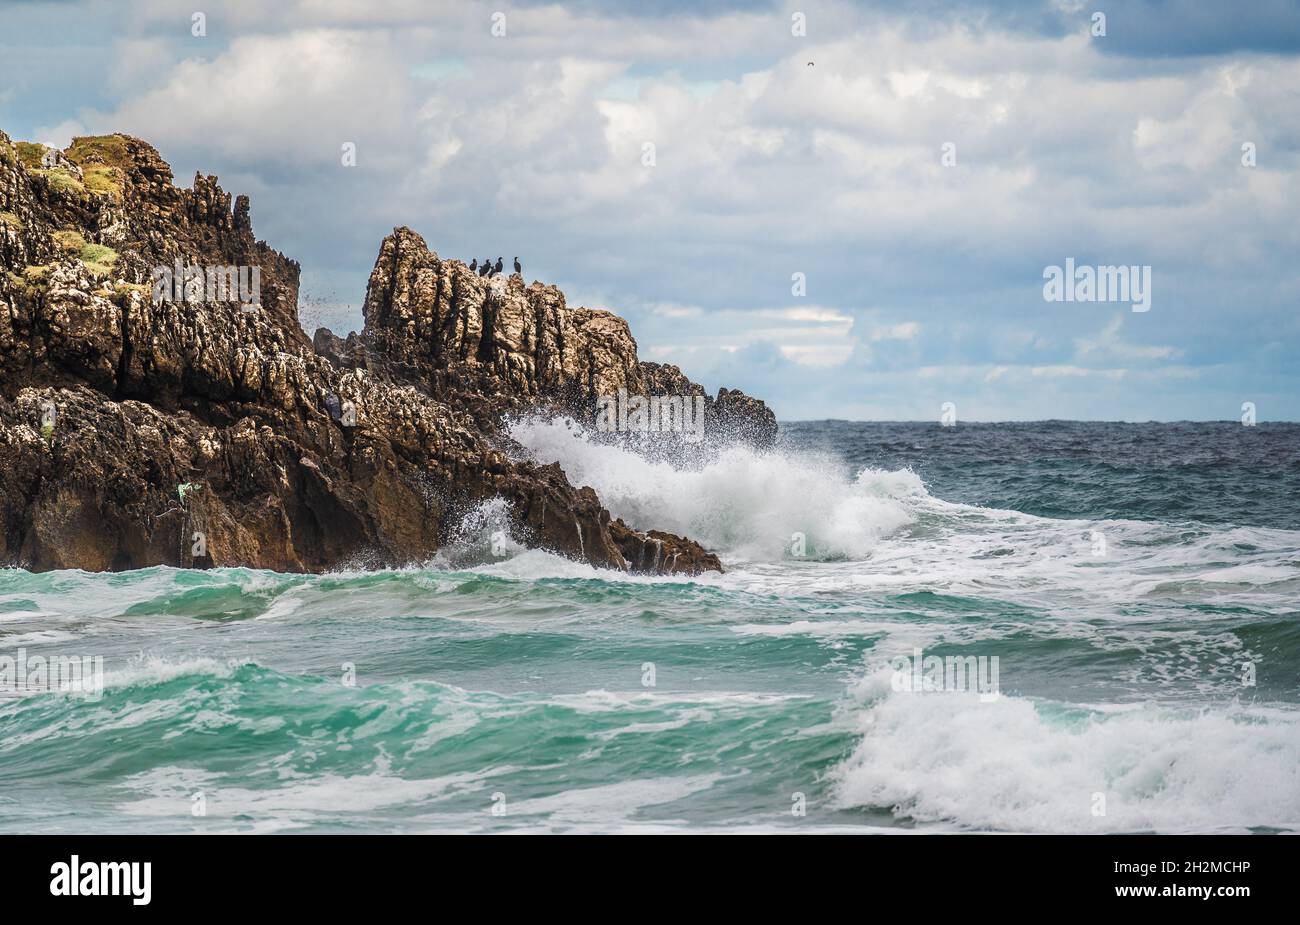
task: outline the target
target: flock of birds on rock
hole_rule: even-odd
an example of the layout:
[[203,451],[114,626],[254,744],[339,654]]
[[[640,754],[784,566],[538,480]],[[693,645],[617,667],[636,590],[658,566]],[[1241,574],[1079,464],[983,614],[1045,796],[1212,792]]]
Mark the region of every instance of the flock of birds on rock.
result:
[[[472,260],[468,268],[482,277],[490,277],[498,275],[503,271],[503,259],[499,256],[494,265],[489,258],[485,260],[480,268],[477,259]],[[518,257],[515,257],[513,263],[514,273],[522,277],[522,268]]]

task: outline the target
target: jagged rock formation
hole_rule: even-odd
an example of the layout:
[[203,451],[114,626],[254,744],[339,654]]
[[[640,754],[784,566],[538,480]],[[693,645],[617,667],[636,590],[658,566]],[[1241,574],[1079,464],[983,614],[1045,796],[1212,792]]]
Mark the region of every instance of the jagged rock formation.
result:
[[774,414],[761,402],[724,388],[713,398],[673,366],[637,360],[637,346],[625,320],[609,312],[585,308],[569,309],[559,288],[535,281],[526,287],[520,276],[482,278],[460,261],[442,259],[412,230],[400,227],[384,240],[369,281],[364,306],[365,332],[344,342],[324,328],[315,334],[316,349],[341,366],[424,382],[435,392],[475,411],[483,426],[491,427],[503,409],[517,410],[544,405],[589,421],[599,397],[618,394],[702,396],[708,430],[761,445],[773,443],[777,430]]
[[[494,496],[506,499],[517,538],[600,566],[668,573],[722,568],[716,557],[688,539],[657,531],[640,532],[610,517],[591,488],[572,486],[558,465],[540,465],[514,452],[499,428],[504,415],[530,407],[578,410],[612,391],[704,393],[675,368],[640,362],[625,322],[608,312],[568,308],[559,290],[513,277],[480,278],[458,261],[441,260],[409,229],[398,229],[384,241],[367,289],[364,330],[343,340],[322,329],[310,341],[297,323],[298,264],[253,237],[247,197],[231,200],[212,177],[196,176],[192,189],[175,188],[169,167],[147,143],[123,135],[77,139],[64,153],[10,140],[0,132],[0,498],[0,564],[34,569],[238,565],[293,571],[424,561],[447,542],[463,514]],[[152,290],[152,270],[177,263],[260,268],[260,301],[166,302]],[[755,443],[772,440],[776,423],[762,403],[725,389],[707,403],[714,422]]]

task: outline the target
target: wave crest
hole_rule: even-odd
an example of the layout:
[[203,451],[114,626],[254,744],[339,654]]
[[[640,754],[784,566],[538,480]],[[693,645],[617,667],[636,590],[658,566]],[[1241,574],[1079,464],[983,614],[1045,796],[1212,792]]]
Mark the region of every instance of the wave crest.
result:
[[836,804],[842,808],[883,807],[922,823],[952,824],[981,830],[1050,832],[1241,831],[1260,826],[1292,828],[1300,821],[1300,738],[1296,734],[1300,716],[1293,708],[1230,703],[1215,707],[1139,705],[1104,708],[1075,707],[1005,695],[990,703],[973,694],[892,692],[888,668],[866,675],[856,693],[865,702],[854,710],[864,736],[854,753],[834,771]]

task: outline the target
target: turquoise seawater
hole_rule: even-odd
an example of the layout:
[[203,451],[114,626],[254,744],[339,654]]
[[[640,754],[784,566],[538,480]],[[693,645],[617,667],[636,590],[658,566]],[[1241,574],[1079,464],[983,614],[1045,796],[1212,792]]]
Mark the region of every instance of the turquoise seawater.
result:
[[[1289,425],[979,425],[812,423],[785,425],[778,451],[727,450],[706,468],[685,472],[588,439],[573,425],[524,421],[513,435],[543,462],[558,461],[576,484],[591,484],[617,517],[695,537],[721,553],[728,572],[691,579],[628,577],[511,544],[505,557],[491,555],[491,534],[505,523],[491,503],[466,520],[458,544],[420,568],[305,576],[236,569],[193,571],[158,568],[118,574],[0,570],[0,657],[102,657],[102,693],[0,691],[0,830],[11,832],[837,831],[878,830],[1051,832],[1300,830],[1300,427]],[[996,693],[900,690],[895,659],[916,654],[999,659]]]

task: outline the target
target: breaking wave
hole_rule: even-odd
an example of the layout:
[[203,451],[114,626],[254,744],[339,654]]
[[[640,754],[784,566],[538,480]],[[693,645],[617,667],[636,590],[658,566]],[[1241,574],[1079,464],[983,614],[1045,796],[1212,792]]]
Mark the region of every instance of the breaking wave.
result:
[[611,513],[638,529],[660,529],[690,537],[729,557],[746,560],[771,561],[786,558],[799,533],[803,535],[804,555],[812,559],[859,559],[865,557],[879,539],[911,523],[915,516],[906,500],[927,494],[919,477],[909,471],[888,472],[864,469],[854,478],[839,458],[779,449],[764,451],[741,445],[724,447],[701,469],[679,469],[666,462],[651,461],[625,447],[595,441],[573,420],[526,418],[513,423],[509,434],[542,463],[558,462],[572,483],[592,486]]

